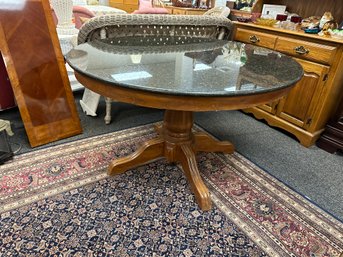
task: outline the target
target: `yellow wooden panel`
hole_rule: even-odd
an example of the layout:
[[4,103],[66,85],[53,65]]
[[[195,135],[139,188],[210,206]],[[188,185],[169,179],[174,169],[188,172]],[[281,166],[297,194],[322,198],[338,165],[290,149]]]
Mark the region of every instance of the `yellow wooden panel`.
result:
[[109,3],[110,6],[116,8],[117,8],[116,5],[117,4],[123,4],[123,1],[125,0],[110,0]]
[[138,6],[138,0],[123,0],[124,2],[123,3],[127,5],[134,5]]
[[186,11],[182,9],[173,9],[173,14],[176,15],[185,15],[186,13]]
[[208,10],[187,10],[185,14],[188,15],[201,15],[207,11]]
[[112,7],[120,9],[125,11],[129,13],[130,13],[138,9],[138,5],[134,5],[120,4],[114,4],[110,6],[112,6]]

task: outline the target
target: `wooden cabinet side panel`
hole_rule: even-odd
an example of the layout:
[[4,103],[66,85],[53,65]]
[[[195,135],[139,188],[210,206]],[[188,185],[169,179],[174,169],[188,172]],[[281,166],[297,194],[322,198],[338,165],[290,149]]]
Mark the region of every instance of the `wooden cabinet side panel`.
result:
[[[258,43],[264,42],[265,36],[276,39],[275,46],[264,44],[262,46],[296,56],[293,52],[295,47],[299,44],[310,50],[312,55],[305,54],[300,56],[303,65],[305,69],[305,77],[291,91],[287,98],[281,99],[276,106],[271,104],[245,109],[244,111],[253,113],[256,117],[265,119],[272,126],[280,127],[295,135],[300,140],[302,145],[309,146],[314,143],[324,129],[326,123],[337,105],[337,99],[343,95],[343,43],[333,39],[327,38],[295,32],[284,31],[251,24],[239,23],[235,23],[235,27],[233,35],[234,39],[243,42],[249,43],[249,37],[254,34],[258,33],[263,36]],[[292,41],[294,44],[287,44]],[[283,39],[282,43],[279,39]]]
[[290,92],[287,97],[280,101],[277,112],[277,115],[286,120],[300,127],[307,128],[309,127],[313,120],[313,116],[317,108],[321,105],[320,98],[324,83],[324,76],[328,73],[329,67],[323,65],[301,60],[296,60],[301,64],[304,70],[304,76],[295,86]]
[[315,122],[312,126],[319,127],[324,127],[337,108],[339,103],[339,99],[343,96],[343,43],[339,49],[334,62],[330,69],[324,89],[320,101],[325,103],[325,107],[317,111],[315,115]]
[[51,10],[48,1],[40,1],[26,0],[21,7],[13,3],[13,10],[9,10],[0,5],[0,46],[18,105],[31,146],[36,146],[60,139],[69,136],[81,133],[81,127],[74,101],[57,36],[51,14]]

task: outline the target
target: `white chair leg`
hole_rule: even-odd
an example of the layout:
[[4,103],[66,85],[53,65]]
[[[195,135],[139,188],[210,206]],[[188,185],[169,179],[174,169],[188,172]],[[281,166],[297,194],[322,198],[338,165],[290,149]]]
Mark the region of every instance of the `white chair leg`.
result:
[[111,105],[112,101],[111,98],[105,97],[106,107],[106,114],[104,120],[105,120],[105,124],[110,124],[111,120]]

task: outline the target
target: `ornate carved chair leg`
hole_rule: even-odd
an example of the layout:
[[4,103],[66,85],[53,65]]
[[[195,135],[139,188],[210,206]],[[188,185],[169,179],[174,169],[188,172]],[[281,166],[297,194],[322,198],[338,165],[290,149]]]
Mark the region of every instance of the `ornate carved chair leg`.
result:
[[221,152],[230,154],[234,152],[234,145],[231,143],[227,141],[220,141],[210,136],[206,133],[202,132],[198,132],[194,134],[194,147],[195,151],[214,152]]
[[130,155],[116,160],[112,161],[108,169],[108,174],[111,175],[119,174],[124,172],[131,168],[133,168],[144,164],[150,161],[152,161],[160,157],[163,157],[164,151],[164,140],[161,138],[155,138],[143,143],[143,145],[136,151]]
[[104,120],[105,120],[105,124],[110,124],[111,120],[111,107],[112,99],[107,97],[105,97],[106,107],[106,114]]
[[182,145],[180,151],[178,151],[178,160],[181,164],[184,172],[191,186],[193,192],[200,207],[204,211],[211,210],[211,201],[209,191],[203,181],[201,177],[198,169],[196,160],[195,155],[190,145]]

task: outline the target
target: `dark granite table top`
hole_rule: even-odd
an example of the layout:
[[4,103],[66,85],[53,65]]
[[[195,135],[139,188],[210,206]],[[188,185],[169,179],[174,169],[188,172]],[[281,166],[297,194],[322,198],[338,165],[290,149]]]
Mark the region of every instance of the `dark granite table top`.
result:
[[82,74],[114,85],[154,92],[181,95],[206,96],[222,96],[256,94],[275,90],[290,86],[297,82],[303,75],[303,69],[295,60],[283,54],[271,50],[237,42],[203,38],[186,37],[165,37],[146,36],[142,37],[130,37],[98,40],[79,45],[66,55],[66,60],[74,70]]

